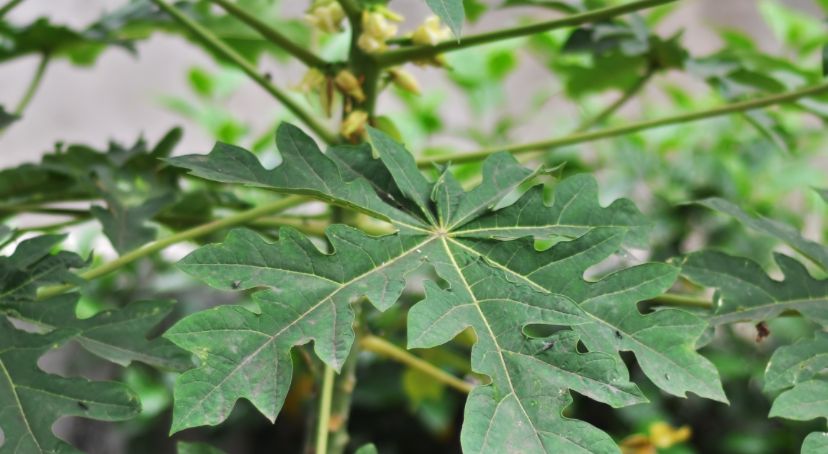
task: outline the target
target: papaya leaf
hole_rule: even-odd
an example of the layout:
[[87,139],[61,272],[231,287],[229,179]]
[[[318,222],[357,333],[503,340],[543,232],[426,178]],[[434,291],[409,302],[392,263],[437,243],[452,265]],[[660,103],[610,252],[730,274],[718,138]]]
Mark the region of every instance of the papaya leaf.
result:
[[797,230],[790,226],[768,218],[749,214],[736,205],[724,199],[718,198],[709,198],[695,202],[695,203],[731,216],[749,228],[774,237],[782,241],[828,272],[828,247],[813,241],[803,238]]
[[30,301],[35,299],[38,287],[53,284],[75,283],[81,284],[84,282],[69,270],[85,267],[87,262],[74,253],[63,251],[52,254],[52,250],[66,237],[62,235],[46,235],[25,240],[18,245],[14,253],[8,257],[0,256],[0,304]]
[[[603,208],[598,202],[596,182],[586,175],[567,178],[557,185],[552,205],[545,204],[538,186],[509,205],[503,199],[536,174],[505,154],[495,154],[485,162],[481,185],[465,192],[448,169],[433,183],[420,173],[412,156],[400,145],[377,130],[369,131],[376,158],[372,160],[365,148],[351,147],[355,157],[336,147],[324,155],[308,137],[292,126],[281,126],[276,140],[284,162],[271,170],[264,169],[253,155],[239,148],[220,145],[209,155],[170,159],[199,176],[225,182],[252,184],[284,193],[296,193],[354,208],[398,225],[399,232],[375,238],[350,227],[335,224],[325,231],[330,249],[324,252],[298,231],[283,227],[276,243],[269,243],[248,230],[231,231],[224,243],[202,247],[180,261],[179,268],[220,290],[260,289],[252,295],[259,311],[229,305],[191,315],[173,326],[164,336],[199,357],[200,366],[181,375],[176,383],[173,431],[224,421],[239,398],[247,399],[272,421],[279,413],[292,376],[291,348],[310,342],[320,360],[339,371],[354,341],[352,304],[364,297],[381,311],[398,301],[409,274],[427,264],[442,278],[442,285],[426,280],[426,296],[408,312],[408,346],[415,349],[443,344],[470,327],[478,339],[472,351],[472,370],[488,376],[492,383],[476,387],[469,397],[461,438],[464,452],[619,452],[611,437],[588,423],[563,417],[573,391],[617,408],[647,401],[630,377],[618,351],[633,351],[647,374],[663,390],[682,397],[687,391],[725,402],[716,371],[693,347],[707,323],[690,313],[669,309],[641,315],[635,303],[660,295],[672,285],[679,270],[665,264],[646,264],[619,271],[593,283],[584,280],[584,271],[619,251],[625,243],[645,243],[649,225],[632,203],[623,199]],[[536,251],[532,236],[564,238],[548,251]],[[553,335],[535,338],[529,325],[557,326]]]
[[813,432],[807,436],[802,446],[801,451],[802,454],[820,454],[828,451],[828,433],[824,432]]
[[[138,311],[108,312],[87,320],[77,320],[73,314],[77,295],[66,295],[59,301],[35,302],[37,286],[67,281],[71,275],[70,269],[86,265],[77,255],[66,252],[51,253],[52,249],[62,240],[62,236],[52,235],[22,241],[10,257],[0,257],[0,372],[0,430],[3,434],[0,453],[75,453],[79,452],[70,445],[59,439],[51,431],[52,425],[62,416],[76,416],[107,421],[125,420],[137,415],[141,407],[138,397],[123,384],[111,382],[93,382],[79,378],[67,378],[45,373],[37,365],[38,359],[49,350],[55,348],[72,339],[101,343],[96,348],[116,348],[137,337],[134,333],[144,324],[138,319],[134,325],[122,319],[124,315],[136,315]],[[16,309],[27,310],[32,308],[43,313],[42,320],[50,322],[48,334],[26,332],[15,327],[6,316],[19,315]],[[119,318],[122,325],[113,331],[111,321]],[[132,332],[124,331],[123,326],[128,326]]]
[[112,382],[93,382],[78,378],[66,378],[45,373],[38,368],[37,361],[46,351],[58,347],[77,333],[72,329],[58,329],[44,335],[25,332],[17,329],[4,317],[0,317],[0,383],[0,428],[4,435],[4,441],[0,448],[1,453],[76,453],[80,452],[52,434],[51,428],[55,421],[63,416],[76,416],[107,421],[126,420],[137,415],[141,408],[139,398],[124,385]]
[[180,172],[163,165],[159,160],[169,155],[182,136],[181,129],[173,128],[151,149],[144,139],[139,139],[130,147],[111,142],[107,150],[98,150],[82,145],[70,145],[64,150],[60,145],[55,152],[45,155],[39,165],[27,164],[14,168],[0,171],[0,201],[10,205],[78,199],[104,199],[106,206],[93,206],[90,213],[101,222],[105,234],[119,254],[131,250],[155,239],[156,229],[147,224],[176,201]]
[[78,319],[75,312],[79,296],[75,292],[57,296],[47,300],[14,304],[0,304],[0,310],[16,318],[33,323],[43,328],[52,329],[56,327],[69,328],[76,331],[74,338],[84,349],[106,360],[125,367],[133,361],[138,361],[167,370],[181,371],[192,366],[191,355],[163,338],[147,339],[147,333],[153,330],[172,310],[173,303],[169,301],[140,301],[127,304],[123,309],[103,311],[90,318]]
[[774,254],[775,260],[784,275],[784,280],[778,281],[771,279],[757,263],[747,258],[737,257],[714,251],[701,251],[687,255],[678,261],[683,275],[699,285],[716,289],[714,300],[718,303],[710,321],[713,325],[740,321],[761,322],[777,316],[786,311],[795,311],[825,327],[828,321],[828,280],[818,280],[812,277],[804,266],[793,258],[780,254]]

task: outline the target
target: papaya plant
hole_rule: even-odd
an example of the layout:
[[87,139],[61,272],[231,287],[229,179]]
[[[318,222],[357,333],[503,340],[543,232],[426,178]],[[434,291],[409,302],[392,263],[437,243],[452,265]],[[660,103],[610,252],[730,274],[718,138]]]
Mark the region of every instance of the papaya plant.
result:
[[[681,32],[662,34],[662,22],[684,3],[677,0],[613,0],[527,1],[426,0],[413,9],[430,14],[406,20],[395,3],[379,0],[308,0],[305,17],[287,17],[273,0],[131,0],[85,27],[68,27],[52,16],[22,24],[13,13],[25,0],[11,0],[0,7],[0,62],[37,57],[34,76],[14,108],[0,107],[0,134],[30,120],[28,106],[54,60],[89,67],[111,49],[141,56],[142,42],[159,32],[185,38],[220,63],[219,74],[198,66],[186,74],[198,102],[175,93],[162,103],[218,140],[211,151],[191,154],[178,151],[183,132],[176,126],[158,140],[98,147],[59,143],[35,162],[0,171],[0,454],[103,452],[344,452],[595,453],[828,452],[828,337],[828,217],[825,157],[828,84],[824,81],[828,40],[823,21],[767,0],[757,7],[785,49],[771,54],[737,30],[720,30],[723,48],[710,54],[695,53]],[[222,103],[244,80],[256,85],[281,108],[265,132],[239,121]],[[535,100],[520,106],[504,86],[528,55],[557,85],[530,87]],[[470,107],[467,125],[450,125],[445,93],[418,81],[411,64],[439,74]],[[261,68],[266,60],[306,67],[302,80],[289,82]],[[118,423],[114,431],[94,422],[86,439],[66,427],[64,416]],[[539,124],[572,131],[540,140],[525,139],[520,128]],[[490,15],[511,18],[508,27],[480,32],[477,21]],[[549,112],[551,98],[562,98],[583,113]],[[476,145],[470,152],[435,143],[432,139]],[[116,446],[97,442],[108,429],[121,441]],[[625,110],[637,101],[642,119],[631,119]],[[645,94],[655,90],[669,102],[653,103]],[[382,111],[392,97],[403,112]],[[812,7],[828,14],[828,2],[816,1]]]

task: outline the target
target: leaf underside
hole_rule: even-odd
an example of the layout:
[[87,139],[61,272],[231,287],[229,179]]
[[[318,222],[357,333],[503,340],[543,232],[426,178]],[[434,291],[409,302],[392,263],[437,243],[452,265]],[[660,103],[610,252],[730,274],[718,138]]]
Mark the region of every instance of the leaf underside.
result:
[[[283,193],[299,193],[368,213],[397,225],[399,232],[375,238],[349,226],[333,225],[325,232],[331,250],[322,251],[296,229],[282,228],[278,241],[270,244],[251,231],[235,230],[223,243],[200,248],[181,261],[181,269],[223,291],[262,288],[254,294],[260,314],[238,306],[224,306],[192,315],[172,327],[164,336],[199,357],[200,366],[183,374],[176,383],[173,431],[223,422],[239,398],[247,399],[272,421],[278,415],[291,379],[290,348],[310,342],[321,360],[339,370],[354,342],[352,303],[363,297],[381,311],[396,303],[406,284],[406,276],[425,265],[434,269],[444,283],[426,282],[426,297],[412,308],[408,317],[409,348],[426,348],[443,344],[470,326],[479,339],[472,350],[472,369],[491,378],[491,384],[476,387],[468,398],[462,436],[464,452],[583,452],[600,453],[619,452],[611,437],[589,424],[562,416],[571,401],[570,390],[617,408],[647,401],[629,377],[619,352],[632,351],[650,379],[665,391],[682,397],[688,392],[725,402],[715,368],[693,349],[707,322],[689,313],[671,309],[642,315],[635,304],[665,292],[677,278],[677,268],[662,264],[645,264],[618,271],[594,282],[585,280],[585,271],[628,245],[646,242],[647,222],[630,201],[622,200],[603,208],[598,202],[596,182],[589,176],[574,176],[558,183],[552,201],[545,200],[540,187],[532,188],[511,205],[497,209],[499,202],[536,175],[507,154],[495,154],[484,163],[482,184],[466,193],[448,170],[432,183],[418,171],[413,157],[403,147],[374,129],[369,131],[376,158],[367,147],[335,147],[323,154],[310,138],[287,123],[279,128],[276,139],[284,160],[278,167],[266,170],[250,152],[219,143],[210,155],[173,158],[170,162],[206,179],[259,186]],[[540,339],[527,334],[527,325],[560,326],[555,334]],[[546,251],[535,250],[533,238],[564,239]],[[589,351],[578,351],[580,341]]]

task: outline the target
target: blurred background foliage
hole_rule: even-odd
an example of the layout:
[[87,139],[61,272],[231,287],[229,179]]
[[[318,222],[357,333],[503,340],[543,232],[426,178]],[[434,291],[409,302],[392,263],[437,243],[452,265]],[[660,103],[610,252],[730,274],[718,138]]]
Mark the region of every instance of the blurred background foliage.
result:
[[[755,5],[779,45],[773,53],[759,47],[750,35],[735,29],[717,29],[722,48],[704,56],[688,51],[682,31],[663,35],[659,26],[674,13],[672,5],[574,29],[564,29],[447,54],[445,69],[430,69],[420,95],[388,85],[383,123],[425,156],[457,151],[458,142],[471,149],[523,142],[526,129],[539,130],[547,136],[614,126],[788,90],[823,80],[826,55],[828,0],[815,1],[825,14],[810,15],[775,0],[759,0]],[[677,125],[526,155],[522,159],[560,167],[557,177],[590,171],[598,176],[605,202],[621,196],[632,198],[656,225],[650,249],[629,251],[627,261],[664,260],[708,246],[752,259],[778,275],[770,252],[787,249],[769,236],[748,232],[735,220],[686,202],[713,196],[728,199],[746,210],[789,224],[819,243],[828,240],[828,206],[823,189],[828,186],[827,96],[781,106]],[[172,154],[181,132],[173,130],[157,144],[112,145],[107,149],[61,144],[41,162],[0,173],[0,218],[18,230],[9,234],[23,239],[33,231],[66,228],[71,221],[70,242],[83,257],[101,249],[100,232],[110,237],[113,250],[124,252],[159,236],[258,204],[266,196],[252,189],[232,189],[192,179],[158,164],[157,158]],[[759,338],[753,325],[720,326],[702,350],[718,367],[732,405],[665,396],[653,386],[643,389],[653,403],[616,410],[579,397],[569,411],[626,442],[628,454],[656,453],[651,440],[656,423],[690,427],[690,437],[657,453],[794,454],[807,433],[820,428],[820,422],[795,422],[767,417],[772,397],[762,393],[762,371],[775,348],[812,335],[816,327],[800,318],[782,317],[768,323],[769,337]],[[70,375],[119,377],[140,394],[144,409],[141,418],[116,425],[77,420],[62,420],[58,430],[76,445],[94,453],[174,453],[177,441],[202,441],[232,453],[299,452],[308,432],[318,364],[303,348],[295,350],[296,377],[284,411],[273,427],[244,402],[222,426],[188,430],[168,440],[173,375],[137,363],[121,370],[70,345],[72,360],[60,352],[50,354],[43,366]],[[359,361],[353,412],[349,427],[354,446],[373,441],[383,453],[457,453],[464,397],[417,372],[363,351]],[[5,17],[0,23],[0,63],[29,55],[89,67],[108,46],[137,53],[137,43],[156,33],[190,36],[144,0],[133,0],[85,28],[71,29],[52,17],[21,24]],[[165,94],[157,105],[198,125],[201,135],[247,147],[272,166],[280,160],[272,137],[277,124],[292,117],[278,108],[261,114],[272,120],[266,128],[248,123],[228,102],[249,81],[239,70],[220,61],[216,68],[193,67],[183,75],[190,91]],[[215,294],[177,271],[171,263],[189,249],[181,246],[88,285],[77,311],[84,317],[143,298],[178,300],[172,320],[216,304],[246,301],[246,294]],[[269,58],[284,63],[288,56],[233,18],[202,0],[177,4],[252,62]],[[301,18],[285,18],[276,0],[239,0],[240,5],[295,40],[329,58],[344,57],[348,36],[316,34]],[[607,0],[510,0],[503,2],[465,1],[471,23],[498,8],[512,9],[515,23],[532,22],[534,11],[571,13],[623,2]],[[90,217],[63,219],[58,211],[18,219],[12,205],[102,199],[107,209],[92,212],[101,223],[88,223]],[[368,331],[405,345],[405,313],[422,289],[413,285],[400,303],[385,313],[367,313]],[[472,340],[468,335],[449,345],[416,354],[458,376],[473,380],[467,359]],[[273,237],[278,225],[296,223],[313,226],[326,216],[324,206],[262,220],[250,227]],[[528,65],[542,70],[529,98],[516,103],[507,81]],[[21,109],[7,104],[0,112],[0,129],[25,120],[25,101]],[[465,102],[466,118],[446,120],[446,102]],[[123,238],[111,233],[127,223],[143,226],[133,238]],[[477,163],[458,166],[457,176],[471,181],[479,169]],[[320,100],[308,95],[296,96],[322,116]],[[570,110],[550,111],[549,103],[571,104]],[[630,359],[635,382],[647,383]],[[177,452],[210,452],[193,444]],[[94,166],[73,157],[94,155]],[[224,237],[220,233],[198,240],[207,243]],[[99,264],[107,252],[92,255]]]

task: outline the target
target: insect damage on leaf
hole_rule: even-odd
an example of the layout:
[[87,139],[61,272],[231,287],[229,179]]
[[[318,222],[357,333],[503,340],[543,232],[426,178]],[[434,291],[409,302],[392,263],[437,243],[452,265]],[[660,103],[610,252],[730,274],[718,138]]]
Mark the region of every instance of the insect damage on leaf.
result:
[[[585,271],[630,244],[646,243],[648,223],[631,202],[622,199],[606,207],[599,205],[596,181],[583,175],[567,178],[558,184],[549,204],[538,185],[509,205],[498,209],[500,201],[535,175],[506,153],[491,156],[483,165],[482,183],[466,192],[448,170],[433,183],[420,173],[409,151],[377,130],[368,130],[377,160],[369,147],[334,146],[325,154],[300,129],[283,123],[276,136],[283,163],[266,170],[249,151],[219,143],[210,155],[173,158],[170,162],[206,179],[255,185],[282,193],[303,194],[373,215],[399,227],[396,233],[375,238],[349,226],[333,225],[325,231],[332,250],[323,253],[300,232],[284,227],[274,244],[248,230],[233,230],[224,243],[202,247],[181,261],[180,268],[216,288],[263,288],[253,295],[262,312],[257,314],[239,306],[225,306],[188,316],[167,332],[166,338],[201,357],[200,366],[182,375],[176,385],[173,431],[224,421],[238,399],[247,399],[272,421],[278,415],[291,379],[291,348],[311,341],[320,360],[338,369],[347,357],[354,339],[352,302],[363,296],[381,311],[395,304],[404,287],[407,275],[427,263],[448,286],[425,282],[426,295],[408,314],[408,347],[426,348],[441,345],[471,326],[478,337],[472,352],[472,369],[491,378],[491,384],[476,387],[468,398],[461,442],[465,452],[618,452],[614,441],[605,433],[587,423],[561,416],[571,401],[570,390],[617,408],[647,401],[629,377],[619,352],[632,351],[651,380],[668,393],[683,396],[689,392],[725,402],[715,368],[693,349],[707,322],[689,313],[671,309],[642,315],[635,304],[665,292],[673,283],[679,270],[666,264],[644,264],[616,272],[594,282],[584,279]],[[540,324],[568,327],[546,338],[531,337],[524,328]],[[534,248],[536,238],[565,239],[544,252]],[[583,353],[576,347],[580,342],[589,349]]]

